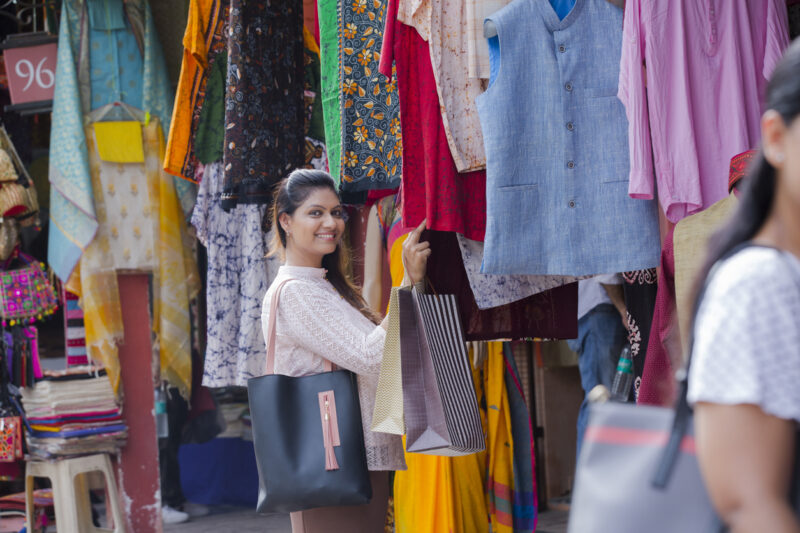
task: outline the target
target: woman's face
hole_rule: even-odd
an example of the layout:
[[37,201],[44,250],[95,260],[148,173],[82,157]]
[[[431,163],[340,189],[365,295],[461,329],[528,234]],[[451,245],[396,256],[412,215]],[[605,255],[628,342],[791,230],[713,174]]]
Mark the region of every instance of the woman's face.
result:
[[787,194],[794,205],[800,205],[800,117],[795,118],[789,125],[785,124],[780,116],[773,111],[767,111],[762,122],[762,131],[765,156],[772,166],[776,168],[781,179],[779,186],[783,194]]
[[312,191],[307,198],[295,211],[293,215],[283,214],[279,220],[287,234],[287,258],[307,266],[321,266],[322,257],[335,251],[343,235],[345,227],[345,212],[336,194],[328,188],[317,188]]

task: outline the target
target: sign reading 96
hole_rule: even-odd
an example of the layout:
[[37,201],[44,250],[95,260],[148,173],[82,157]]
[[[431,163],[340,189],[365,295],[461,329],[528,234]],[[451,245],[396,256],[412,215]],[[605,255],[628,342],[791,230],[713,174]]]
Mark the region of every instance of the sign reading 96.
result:
[[56,43],[35,46],[5,49],[3,53],[8,80],[12,104],[52,100],[54,92],[57,49]]

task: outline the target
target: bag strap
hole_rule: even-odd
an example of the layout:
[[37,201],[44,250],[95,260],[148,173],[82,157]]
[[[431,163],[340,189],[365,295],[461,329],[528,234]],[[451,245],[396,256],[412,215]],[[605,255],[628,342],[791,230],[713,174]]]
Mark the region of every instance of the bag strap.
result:
[[[281,281],[276,287],[271,299],[268,329],[266,341],[267,356],[266,361],[266,374],[270,375],[274,374],[275,343],[276,329],[276,320],[280,295],[284,286],[290,281],[294,281],[294,278],[288,278]],[[324,359],[325,365],[325,372],[331,372],[333,369],[333,365],[328,359]]]
[[[651,483],[656,489],[664,489],[667,485],[675,464],[680,453],[680,445],[687,432],[694,411],[688,401],[688,378],[692,360],[695,337],[695,324],[699,308],[708,286],[709,281],[716,267],[715,265],[709,273],[698,296],[689,337],[687,360],[683,368],[677,373],[678,387],[678,395],[670,437],[664,449],[655,474]],[[792,277],[800,291],[800,274],[795,266],[790,263],[785,251],[777,250],[789,269]],[[736,247],[719,259],[716,264],[717,265],[744,249],[758,245],[748,242]]]

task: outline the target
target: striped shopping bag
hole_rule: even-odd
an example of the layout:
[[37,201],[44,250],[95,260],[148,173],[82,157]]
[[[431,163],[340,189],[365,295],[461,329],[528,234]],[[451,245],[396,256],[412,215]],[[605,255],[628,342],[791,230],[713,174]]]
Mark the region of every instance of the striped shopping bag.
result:
[[404,417],[406,426],[406,451],[435,455],[456,456],[479,452],[485,449],[485,440],[463,332],[454,295],[428,295],[413,289],[398,291]]

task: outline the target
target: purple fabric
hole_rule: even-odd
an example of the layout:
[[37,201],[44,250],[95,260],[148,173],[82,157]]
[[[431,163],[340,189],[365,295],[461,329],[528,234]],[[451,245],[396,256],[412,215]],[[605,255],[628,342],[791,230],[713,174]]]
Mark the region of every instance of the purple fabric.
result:
[[728,166],[732,156],[757,146],[760,138],[760,119],[766,82],[788,43],[788,24],[785,0],[628,0],[625,11],[623,44],[618,95],[626,108],[629,124],[630,168],[629,195],[634,198],[653,199],[656,175],[659,199],[668,219],[677,222],[688,215],[706,208],[727,195]]

